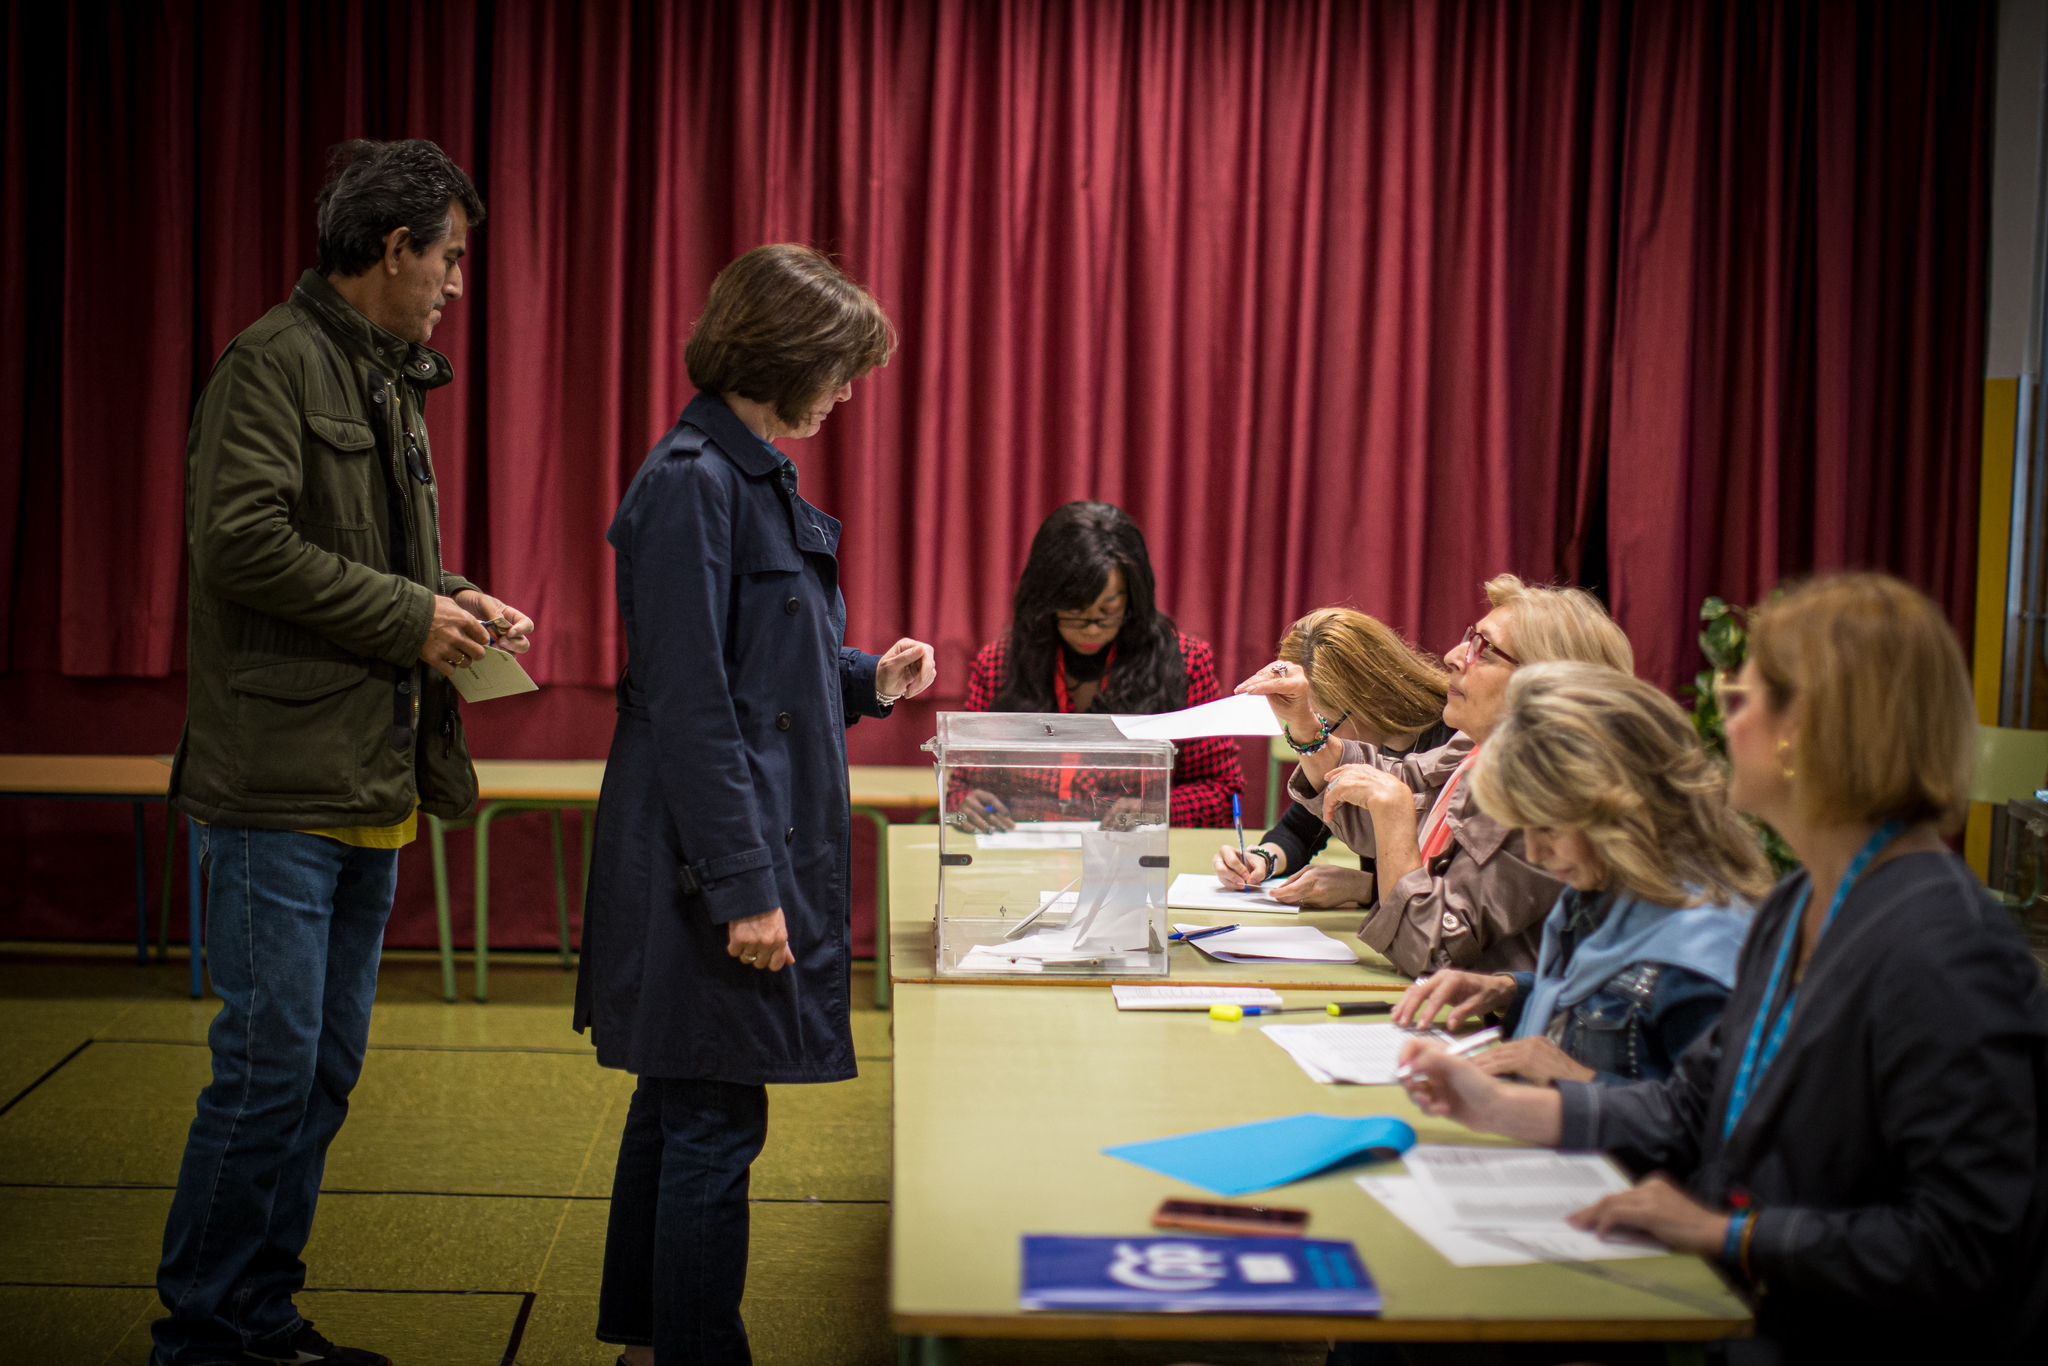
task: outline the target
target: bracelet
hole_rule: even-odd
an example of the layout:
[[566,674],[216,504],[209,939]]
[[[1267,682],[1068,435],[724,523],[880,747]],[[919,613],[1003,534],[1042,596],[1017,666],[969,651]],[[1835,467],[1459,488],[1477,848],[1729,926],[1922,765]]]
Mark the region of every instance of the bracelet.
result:
[[1734,1212],[1730,1219],[1722,1251],[1722,1260],[1731,1265],[1741,1265],[1746,1251],[1748,1232],[1752,1219],[1752,1212],[1746,1208]]
[[1282,736],[1286,743],[1297,755],[1306,756],[1321,752],[1330,743],[1330,728],[1323,728],[1317,738],[1307,743],[1297,742],[1283,722]]
[[1739,1264],[1742,1275],[1751,1283],[1755,1285],[1757,1278],[1751,1264],[1751,1250],[1757,1222],[1753,1212],[1745,1212],[1739,1251]]
[[1256,845],[1247,850],[1247,856],[1257,856],[1264,861],[1266,870],[1260,881],[1270,880],[1275,874],[1277,867],[1278,856],[1272,851],[1263,845]]

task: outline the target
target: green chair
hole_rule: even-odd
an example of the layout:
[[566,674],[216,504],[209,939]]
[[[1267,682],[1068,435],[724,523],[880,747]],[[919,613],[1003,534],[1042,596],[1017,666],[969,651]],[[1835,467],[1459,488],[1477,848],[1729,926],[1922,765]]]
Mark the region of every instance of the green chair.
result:
[[457,999],[445,842],[448,830],[473,829],[475,834],[474,937],[475,945],[475,999],[480,1002],[488,1000],[488,932],[491,825],[502,816],[526,812],[548,813],[554,865],[560,956],[565,971],[575,964],[569,926],[567,883],[563,848],[562,813],[567,810],[583,811],[582,866],[584,885],[587,891],[596,801],[506,799],[481,802],[473,816],[449,821],[425,814],[432,858],[444,1000],[452,1002]]
[[1979,725],[1977,759],[1970,800],[1991,805],[1995,819],[2004,823],[2005,857],[2002,861],[2007,887],[1992,887],[1992,896],[2022,917],[2041,897],[2048,880],[2048,849],[2035,848],[2032,864],[2031,886],[2023,893],[2017,888],[2018,846],[2029,833],[2029,823],[2017,820],[2008,808],[2011,803],[2024,802],[2048,785],[2048,730],[2031,730]]

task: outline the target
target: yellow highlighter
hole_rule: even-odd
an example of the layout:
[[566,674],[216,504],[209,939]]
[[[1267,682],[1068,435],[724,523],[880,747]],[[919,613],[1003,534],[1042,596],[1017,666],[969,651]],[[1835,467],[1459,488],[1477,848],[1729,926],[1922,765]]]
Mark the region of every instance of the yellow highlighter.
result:
[[1237,1022],[1247,1017],[1296,1013],[1320,1013],[1333,1017],[1390,1013],[1393,1007],[1391,1000],[1365,1002],[1331,1003],[1321,1007],[1297,1007],[1243,1006],[1227,1004],[1211,1005],[1208,1016],[1213,1020],[1224,1022]]

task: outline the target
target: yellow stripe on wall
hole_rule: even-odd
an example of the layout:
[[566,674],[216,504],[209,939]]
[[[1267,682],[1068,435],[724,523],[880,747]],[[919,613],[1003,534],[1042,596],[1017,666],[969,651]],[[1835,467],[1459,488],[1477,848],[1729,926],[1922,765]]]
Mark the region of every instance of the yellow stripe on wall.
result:
[[[2005,640],[2006,604],[2009,571],[2016,423],[2020,380],[2014,378],[1987,379],[1983,412],[1983,445],[1980,484],[1979,547],[1973,669],[1975,694],[1980,724],[1998,724]],[[1981,878],[1988,878],[1992,808],[1979,803],[1970,809],[1965,842],[1966,859]]]

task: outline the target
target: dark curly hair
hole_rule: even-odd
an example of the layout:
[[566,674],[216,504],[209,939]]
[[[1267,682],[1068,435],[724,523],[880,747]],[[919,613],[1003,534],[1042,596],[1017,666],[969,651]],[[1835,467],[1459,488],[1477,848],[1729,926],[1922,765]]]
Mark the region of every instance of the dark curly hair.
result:
[[1061,644],[1056,614],[1085,610],[1102,594],[1114,569],[1123,574],[1126,599],[1125,619],[1115,639],[1116,660],[1092,709],[1134,715],[1176,710],[1186,705],[1187,679],[1176,624],[1157,608],[1155,582],[1142,531],[1124,511],[1103,502],[1071,502],[1054,511],[1037,530],[1014,595],[1004,683],[993,705],[1000,711],[1055,711],[1054,679]]

